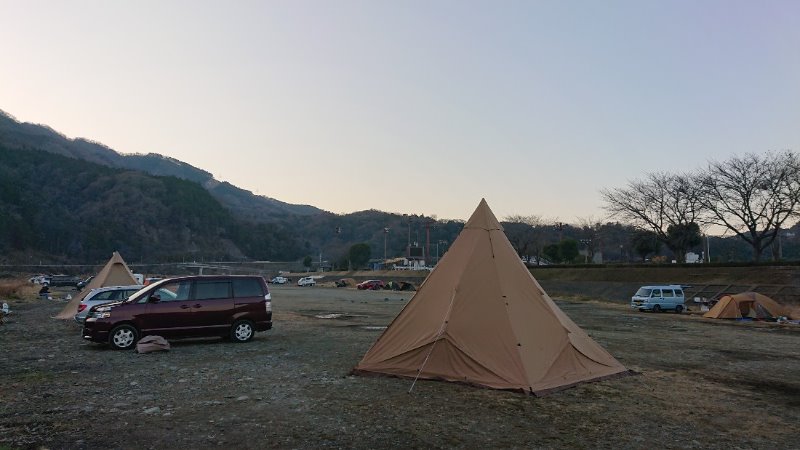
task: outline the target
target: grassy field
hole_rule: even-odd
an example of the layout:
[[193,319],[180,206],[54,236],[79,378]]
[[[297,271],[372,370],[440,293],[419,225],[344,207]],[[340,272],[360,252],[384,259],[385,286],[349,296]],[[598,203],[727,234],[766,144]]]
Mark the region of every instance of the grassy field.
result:
[[13,300],[11,320],[0,328],[4,352],[0,362],[3,387],[0,405],[0,445],[12,448],[265,448],[796,448],[800,416],[800,326],[714,321],[690,315],[640,313],[618,304],[596,301],[557,301],[561,308],[614,356],[639,375],[582,385],[541,398],[515,393],[433,381],[419,381],[410,393],[411,381],[397,378],[352,376],[350,372],[384,328],[407,302],[413,293],[273,286],[275,328],[242,345],[213,339],[174,341],[169,352],[137,355],[82,341],[78,324],[50,319],[64,304],[50,301]]

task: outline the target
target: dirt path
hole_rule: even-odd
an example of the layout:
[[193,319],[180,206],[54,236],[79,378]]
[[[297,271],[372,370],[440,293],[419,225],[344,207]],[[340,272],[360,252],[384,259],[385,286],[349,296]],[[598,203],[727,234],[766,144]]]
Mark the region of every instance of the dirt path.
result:
[[631,312],[624,306],[590,302],[558,302],[565,312],[638,376],[582,385],[542,398],[440,382],[418,382],[410,395],[408,380],[347,375],[412,293],[364,292],[351,289],[278,287],[273,287],[275,328],[244,345],[214,339],[175,341],[170,352],[141,355],[115,351],[81,340],[78,324],[50,319],[63,304],[44,301],[12,302],[14,313],[0,329],[0,447],[97,448],[198,448],[223,447],[340,448],[429,447],[497,448],[568,447],[607,448],[781,448],[796,447],[800,407],[800,328],[710,322],[696,317]]

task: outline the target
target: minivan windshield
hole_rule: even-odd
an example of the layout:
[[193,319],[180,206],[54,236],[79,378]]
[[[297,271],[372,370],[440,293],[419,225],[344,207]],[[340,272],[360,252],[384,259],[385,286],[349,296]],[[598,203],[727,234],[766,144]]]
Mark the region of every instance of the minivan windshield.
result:
[[157,287],[162,285],[166,283],[169,279],[163,279],[149,285],[130,296],[126,301],[127,302],[135,303],[136,302],[143,297],[153,292]]
[[641,288],[636,292],[635,296],[640,297],[650,297],[652,290],[653,289],[645,288]]

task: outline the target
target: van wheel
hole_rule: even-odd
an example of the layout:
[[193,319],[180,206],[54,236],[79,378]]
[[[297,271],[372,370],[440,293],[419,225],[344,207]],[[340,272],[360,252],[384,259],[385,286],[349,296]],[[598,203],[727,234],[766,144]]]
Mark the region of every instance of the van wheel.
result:
[[124,324],[116,327],[111,331],[109,338],[109,343],[113,350],[128,350],[134,347],[134,346],[138,340],[138,331],[131,325]]
[[681,314],[683,310],[683,306],[681,305],[677,305],[675,308],[675,313],[677,314]]
[[234,323],[231,329],[231,338],[234,342],[238,342],[242,343],[250,341],[254,335],[254,328],[252,322],[245,320],[241,320]]
[[660,305],[655,305],[652,307],[652,311],[655,313],[657,313],[661,312],[661,308]]

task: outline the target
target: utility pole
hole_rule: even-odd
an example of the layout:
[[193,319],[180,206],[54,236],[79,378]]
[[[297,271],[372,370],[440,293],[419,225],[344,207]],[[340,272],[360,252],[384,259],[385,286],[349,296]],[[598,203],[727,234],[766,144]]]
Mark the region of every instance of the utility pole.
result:
[[390,228],[388,227],[384,227],[383,231],[384,235],[384,263],[387,259],[387,238]]
[[[430,225],[435,222],[430,221],[425,222],[426,236],[426,240],[425,259],[430,258]],[[426,261],[426,266],[428,262],[429,261]]]
[[407,253],[407,257],[410,258],[410,254],[411,240],[410,241],[411,233],[411,217],[409,214],[408,219],[408,234]]

